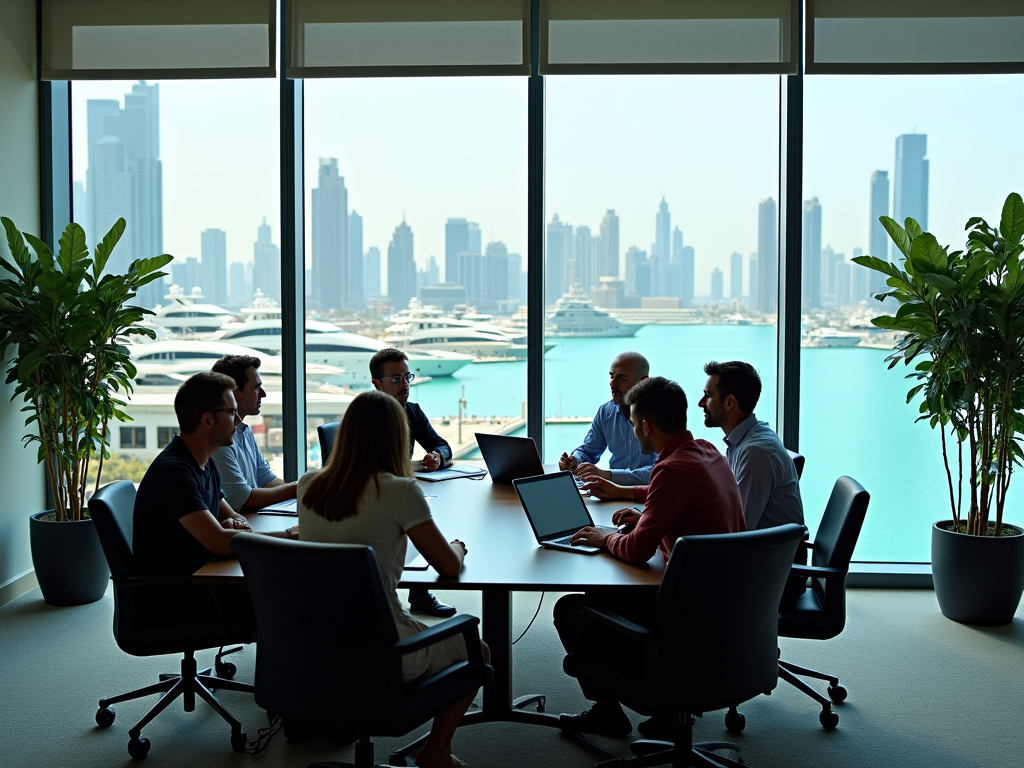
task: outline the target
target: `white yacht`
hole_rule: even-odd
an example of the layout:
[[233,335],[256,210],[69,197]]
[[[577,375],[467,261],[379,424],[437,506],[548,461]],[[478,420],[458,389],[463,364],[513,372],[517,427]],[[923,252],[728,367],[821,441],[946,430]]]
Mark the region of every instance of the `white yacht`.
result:
[[147,317],[144,324],[154,328],[161,338],[182,338],[201,339],[208,338],[219,330],[223,324],[234,318],[234,314],[225,308],[216,305],[203,303],[203,296],[199,287],[194,287],[187,297],[181,287],[172,284],[165,298],[166,303],[157,306],[153,315]]
[[574,284],[569,291],[557,300],[554,308],[547,315],[547,322],[555,327],[547,334],[554,337],[632,337],[645,323],[624,323],[609,312],[593,307],[589,299],[578,284]]
[[[384,342],[411,353],[415,350],[428,349],[462,353],[484,358],[518,359],[527,357],[527,346],[525,332],[521,334],[506,328],[501,328],[492,323],[452,317],[437,309],[420,305],[417,299],[412,299],[408,308],[392,315],[393,324],[385,329]],[[545,352],[553,346],[546,345]]]
[[823,327],[807,332],[804,336],[804,346],[813,347],[850,347],[857,346],[864,337],[859,333],[840,331],[832,327]]

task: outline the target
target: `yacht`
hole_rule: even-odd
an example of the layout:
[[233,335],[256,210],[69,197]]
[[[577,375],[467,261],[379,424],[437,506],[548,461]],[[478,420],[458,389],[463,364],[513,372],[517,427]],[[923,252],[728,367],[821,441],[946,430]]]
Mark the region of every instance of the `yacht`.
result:
[[607,311],[595,308],[578,284],[574,284],[569,291],[558,299],[553,309],[547,315],[547,322],[555,327],[548,335],[556,337],[632,337],[645,323],[624,323]]
[[824,327],[807,332],[804,337],[805,346],[812,347],[851,347],[856,346],[862,341],[863,337],[860,333],[841,331],[831,327]]
[[201,339],[208,338],[218,331],[224,324],[234,318],[234,314],[225,308],[216,305],[203,303],[203,296],[199,287],[193,288],[190,294],[186,296],[182,288],[173,284],[165,298],[166,303],[157,306],[153,315],[147,316],[144,324],[154,328],[160,338],[182,338]]
[[[439,309],[420,305],[417,299],[412,299],[408,308],[392,315],[393,324],[385,329],[384,342],[408,352],[426,348],[443,351],[456,352],[489,359],[516,359],[525,358],[527,354],[526,333],[499,327],[493,323],[448,316]],[[544,345],[546,351],[555,345]]]

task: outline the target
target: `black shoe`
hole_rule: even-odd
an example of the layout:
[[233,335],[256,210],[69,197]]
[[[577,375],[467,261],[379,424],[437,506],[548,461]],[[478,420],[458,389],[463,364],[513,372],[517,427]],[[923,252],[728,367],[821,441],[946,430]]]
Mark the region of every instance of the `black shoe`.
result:
[[632,732],[632,725],[628,718],[618,705],[596,704],[588,710],[577,714],[559,714],[559,720],[562,730],[616,737],[622,737],[628,735]]
[[429,590],[410,590],[409,595],[409,603],[411,611],[425,614],[439,618],[448,618],[454,616],[457,612],[457,607],[440,602]]
[[650,739],[672,742],[674,741],[677,719],[675,716],[667,714],[656,714],[651,717],[638,723],[637,729],[643,737]]

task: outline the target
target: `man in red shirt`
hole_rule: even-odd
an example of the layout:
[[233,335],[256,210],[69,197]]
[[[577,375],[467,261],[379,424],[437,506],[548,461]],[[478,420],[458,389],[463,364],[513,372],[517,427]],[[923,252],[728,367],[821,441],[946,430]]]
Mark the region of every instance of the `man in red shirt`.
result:
[[[634,431],[643,451],[659,454],[648,486],[618,486],[600,478],[587,484],[604,498],[630,498],[645,504],[643,512],[631,507],[614,512],[613,523],[625,526],[622,533],[605,533],[588,526],[575,533],[572,542],[607,548],[611,554],[629,563],[646,563],[658,550],[667,561],[679,536],[739,532],[746,530],[740,494],[733,474],[725,458],[709,441],[695,439],[686,428],[687,397],[678,384],[659,376],[639,382],[625,397]],[[571,653],[576,643],[579,611],[585,606],[602,606],[644,626],[653,610],[657,589],[633,589],[618,591],[599,591],[564,596],[554,608],[554,623],[566,652]],[[596,699],[585,690],[583,694],[596,703],[588,710],[578,714],[562,714],[560,718],[563,729],[624,737],[633,727],[618,702]],[[660,733],[656,717],[640,726]],[[618,649],[618,653],[628,657],[628,649]]]

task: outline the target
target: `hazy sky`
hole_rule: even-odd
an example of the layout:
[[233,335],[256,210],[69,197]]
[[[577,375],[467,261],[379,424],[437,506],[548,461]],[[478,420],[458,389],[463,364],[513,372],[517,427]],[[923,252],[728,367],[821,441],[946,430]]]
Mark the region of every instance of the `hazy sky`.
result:
[[[708,293],[710,269],[718,265],[728,275],[729,254],[756,251],[757,201],[766,196],[778,197],[778,78],[771,76],[546,77],[546,216],[596,229],[606,208],[619,214],[621,252],[633,244],[647,251],[654,238],[655,214],[662,195],[696,255],[696,293]],[[308,232],[309,190],[315,184],[319,157],[337,157],[351,206],[364,217],[364,247],[377,245],[384,255],[394,227],[405,217],[414,232],[416,258],[422,265],[431,254],[443,260],[445,219],[460,216],[479,222],[485,242],[498,239],[526,257],[527,79],[517,78],[361,79],[306,82],[305,147]],[[818,196],[822,206],[822,243],[850,256],[853,247],[867,248],[869,180],[873,170],[893,171],[896,135],[915,132],[927,133],[930,164],[930,227],[943,243],[963,244],[962,225],[971,214],[997,220],[1001,204],[1010,190],[1024,191],[1024,144],[1020,140],[1024,75],[970,77],[807,77],[805,100],[805,197]],[[229,261],[250,261],[258,223],[266,216],[279,243],[278,83],[270,80],[162,81],[160,91],[165,250],[180,257],[199,256],[200,231],[213,226],[227,230]],[[85,119],[88,98],[123,98],[131,82],[76,82],[73,86],[74,179],[84,179],[87,154]]]

